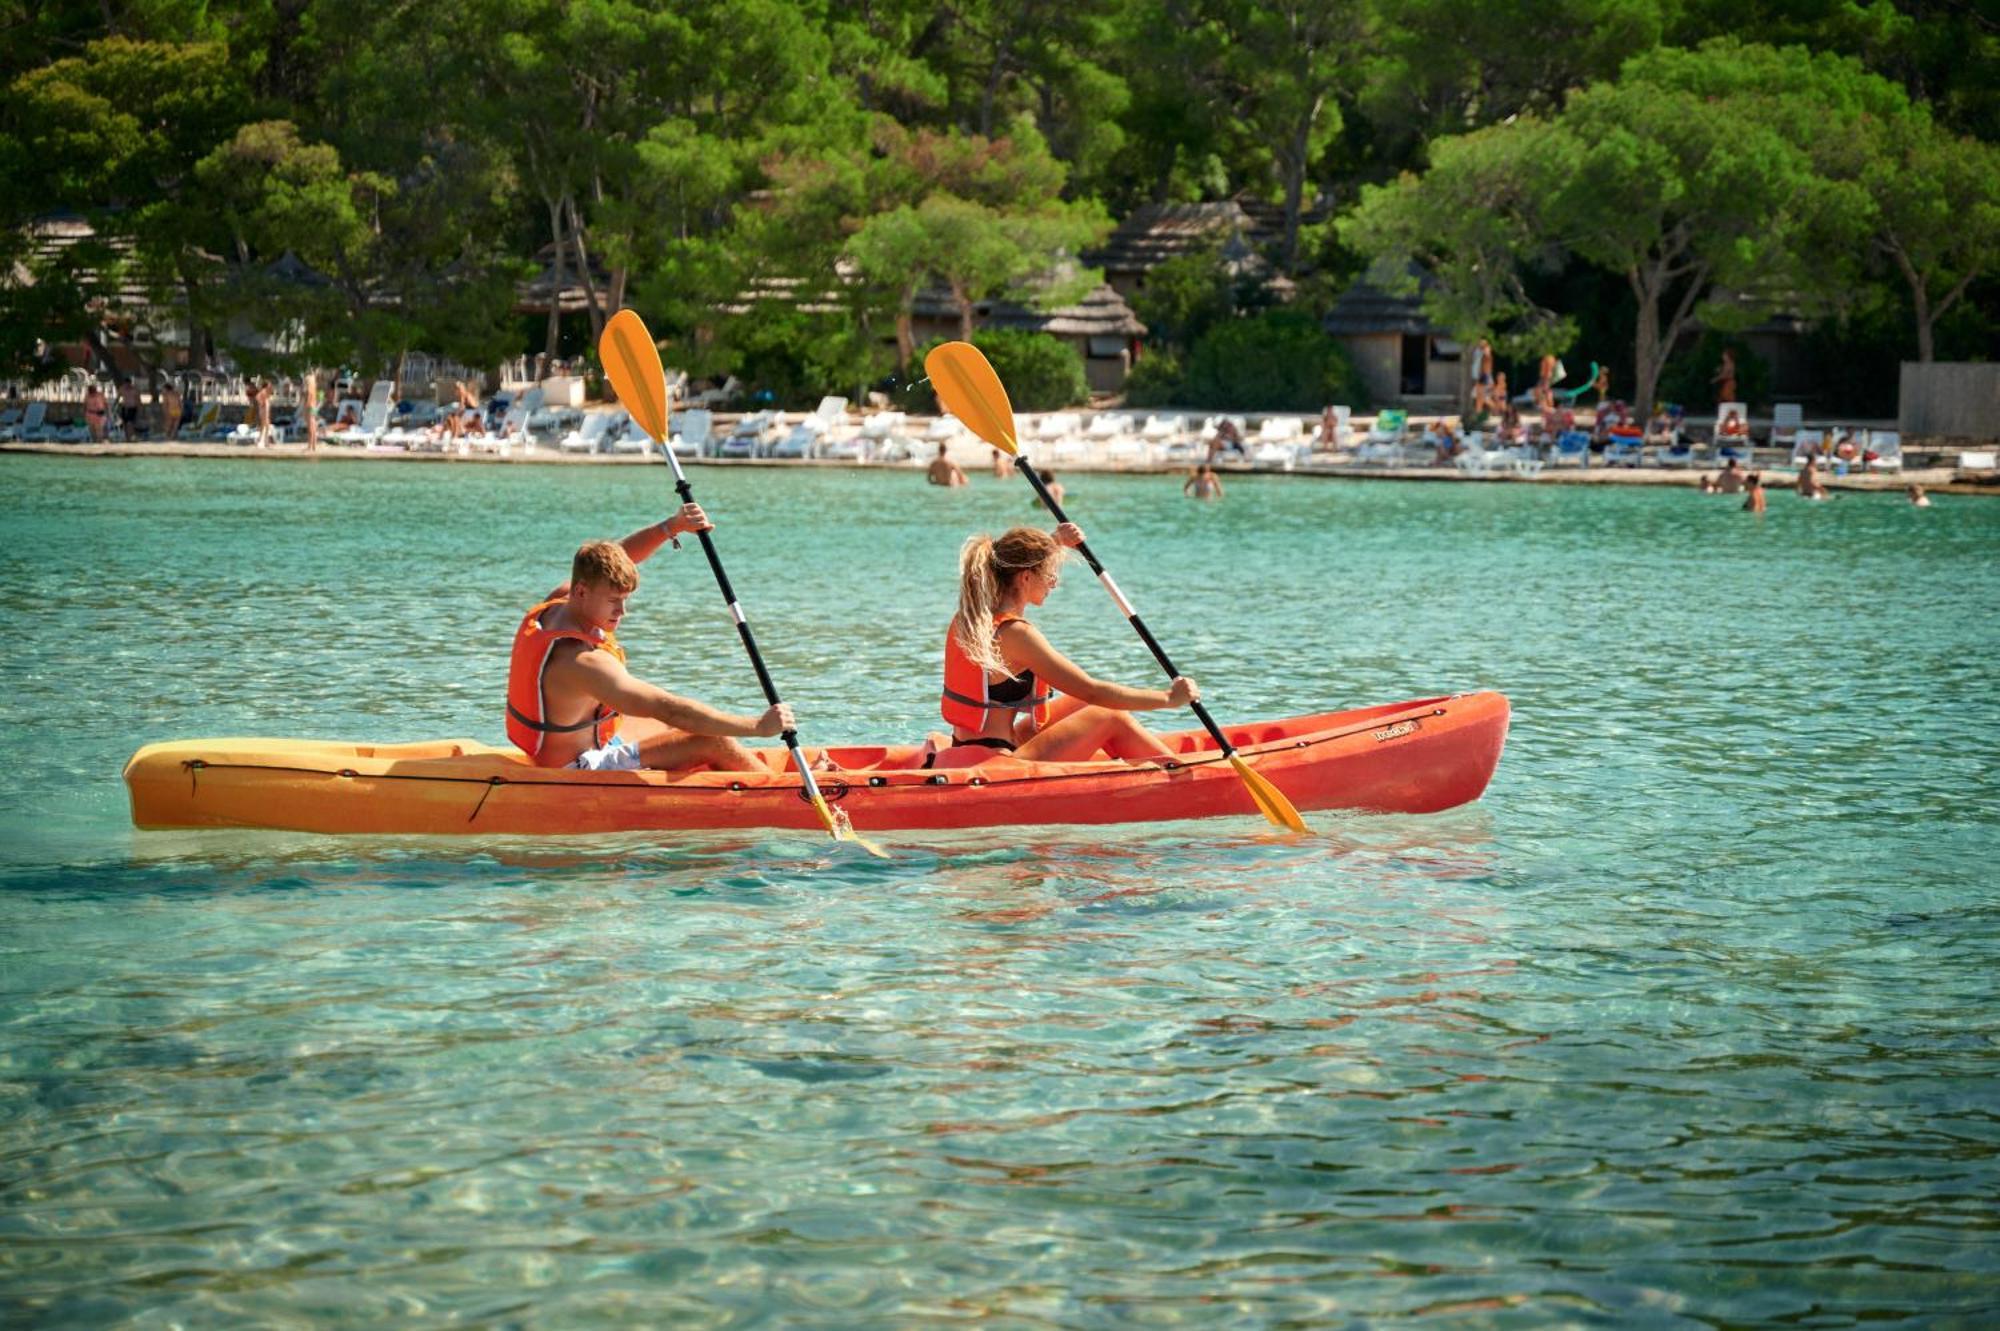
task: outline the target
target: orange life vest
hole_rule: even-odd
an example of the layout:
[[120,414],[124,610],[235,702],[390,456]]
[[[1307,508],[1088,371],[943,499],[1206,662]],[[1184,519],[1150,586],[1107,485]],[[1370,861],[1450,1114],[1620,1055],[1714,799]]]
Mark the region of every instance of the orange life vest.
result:
[[552,629],[542,626],[543,615],[567,603],[561,598],[537,604],[525,615],[513,641],[507,695],[507,738],[531,758],[538,758],[546,734],[591,730],[591,748],[600,747],[617,732],[617,711],[601,703],[589,718],[571,725],[547,724],[542,677],[556,643],[570,638],[609,651],[622,663],[626,656],[613,634],[596,635],[575,629]]
[[[943,719],[961,731],[976,734],[983,731],[992,711],[1029,712],[1038,728],[1047,722],[1049,703],[1055,692],[1049,688],[1036,692],[1037,682],[1031,670],[1004,681],[990,681],[986,669],[966,654],[959,642],[954,627],[948,630],[944,654],[944,678],[940,708]],[[991,692],[1017,680],[1024,686],[1025,695],[1013,701],[996,700]],[[1001,613],[994,618],[995,631],[1021,616]]]

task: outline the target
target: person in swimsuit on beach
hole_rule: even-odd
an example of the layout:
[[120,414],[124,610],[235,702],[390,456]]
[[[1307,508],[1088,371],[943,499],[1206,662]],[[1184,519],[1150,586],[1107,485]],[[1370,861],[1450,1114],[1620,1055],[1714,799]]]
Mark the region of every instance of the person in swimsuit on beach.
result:
[[1493,401],[1494,369],[1493,351],[1489,339],[1481,338],[1476,345],[1472,362],[1473,382],[1472,404],[1475,411],[1489,411],[1498,412],[1500,406]]
[[958,488],[968,485],[968,480],[963,471],[947,457],[948,443],[939,443],[937,454],[927,469],[926,477],[928,484],[949,488]]
[[169,378],[162,389],[159,398],[160,403],[162,436],[169,441],[177,440],[183,412],[183,400],[181,392],[173,379]]
[[318,375],[317,370],[307,370],[302,378],[300,410],[305,426],[308,451],[314,453],[318,452],[320,423],[318,414],[320,403]]
[[119,387],[119,411],[122,438],[127,443],[135,441],[140,437],[139,421],[142,407],[142,396],[136,380],[128,378]]
[[92,383],[86,392],[83,402],[83,414],[92,443],[105,443],[108,405],[104,394],[98,384]]
[[1174,753],[1131,715],[1136,711],[1183,707],[1200,698],[1199,686],[1187,678],[1175,678],[1168,689],[1141,689],[1098,680],[1060,654],[1025,617],[1030,608],[1042,604],[1057,585],[1066,550],[1083,544],[1084,535],[1074,524],[1064,523],[1051,533],[1028,527],[1015,527],[997,538],[972,536],[961,551],[960,604],[946,637],[940,711],[951,727],[950,747],[936,757],[939,765],[971,765],[1002,752],[1033,761],[1084,761],[1101,751],[1113,759],[1138,762],[1168,760]]
[[1183,485],[1184,496],[1200,500],[1219,500],[1223,498],[1223,484],[1211,465],[1204,463],[1197,466]]
[[506,715],[508,736],[537,766],[606,771],[650,769],[683,770],[703,766],[732,771],[764,769],[734,737],[774,737],[794,725],[790,706],[778,703],[756,717],[734,715],[668,692],[629,673],[615,633],[638,582],[637,566],[677,536],[712,528],[700,506],[689,503],[669,518],[616,541],[592,540],[576,551],[569,580],[528,611],[516,632],[510,661]]

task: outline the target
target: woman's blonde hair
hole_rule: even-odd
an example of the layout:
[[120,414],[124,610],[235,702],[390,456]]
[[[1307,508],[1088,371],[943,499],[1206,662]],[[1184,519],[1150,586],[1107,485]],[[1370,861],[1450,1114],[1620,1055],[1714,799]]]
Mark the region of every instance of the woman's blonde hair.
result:
[[952,630],[964,654],[986,669],[1006,673],[1009,669],[1000,655],[994,621],[1003,591],[1011,578],[1029,571],[1040,569],[1064,557],[1064,550],[1049,533],[1030,527],[1015,527],[996,539],[983,534],[970,537],[961,549],[959,609]]

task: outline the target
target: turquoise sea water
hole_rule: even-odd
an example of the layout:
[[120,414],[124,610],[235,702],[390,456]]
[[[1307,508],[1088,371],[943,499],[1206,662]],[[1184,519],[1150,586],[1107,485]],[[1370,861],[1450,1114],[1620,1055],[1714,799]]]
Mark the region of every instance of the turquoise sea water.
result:
[[[1479,805],[1424,819],[1313,814],[1314,836],[1281,842],[1250,821],[887,836],[887,864],[796,835],[493,841],[132,833],[117,772],[140,742],[213,734],[497,739],[508,633],[586,535],[619,535],[667,511],[666,469],[235,463],[0,457],[7,769],[0,776],[0,1325],[907,1326],[911,1327],[1985,1325],[2000,1317],[2000,886],[1996,886],[2000,503],[1774,496],[1762,521],[1687,491],[1233,479],[1223,505],[1182,502],[1177,479],[1069,476],[1071,509],[1108,565],[1225,721],[1491,686],[1511,695],[1515,725],[1494,786]],[[695,471],[735,584],[808,740],[909,739],[930,724],[957,542],[1031,516],[1019,481],[938,492],[910,472]],[[653,560],[623,634],[642,674],[724,705],[753,710],[756,686],[694,546]],[[1096,673],[1146,683],[1152,662],[1079,567],[1039,617],[1051,636]]]

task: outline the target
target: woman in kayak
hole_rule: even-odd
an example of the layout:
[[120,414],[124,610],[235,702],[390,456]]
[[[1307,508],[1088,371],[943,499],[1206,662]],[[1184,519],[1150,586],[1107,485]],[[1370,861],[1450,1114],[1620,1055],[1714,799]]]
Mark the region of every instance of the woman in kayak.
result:
[[941,713],[951,725],[951,750],[962,765],[999,752],[1043,762],[1090,760],[1100,749],[1115,760],[1139,761],[1169,759],[1175,754],[1131,715],[1138,711],[1184,707],[1201,696],[1194,681],[1177,677],[1166,690],[1135,688],[1098,680],[1061,655],[1025,617],[1029,608],[1041,605],[1057,585],[1066,548],[1082,545],[1084,536],[1074,524],[1064,523],[1053,534],[1026,527],[1013,528],[997,539],[981,535],[968,539],[961,552],[960,605],[946,638]]

